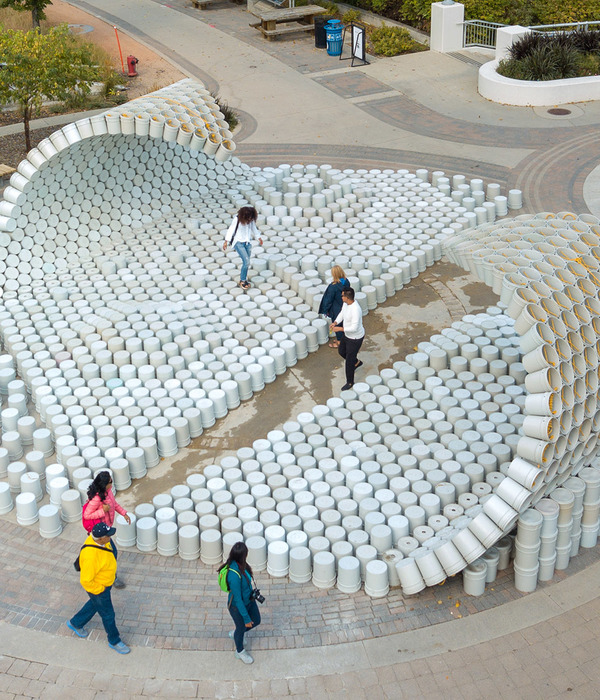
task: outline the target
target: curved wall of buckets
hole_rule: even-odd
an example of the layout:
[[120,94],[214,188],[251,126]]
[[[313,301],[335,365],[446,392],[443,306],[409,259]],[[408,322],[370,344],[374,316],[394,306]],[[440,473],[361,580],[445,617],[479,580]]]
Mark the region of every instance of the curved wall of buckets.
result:
[[[443,255],[471,271],[500,294],[500,304],[444,329],[406,358],[276,429],[136,509],[131,525],[117,517],[117,543],[216,566],[239,538],[246,540],[254,569],[351,593],[362,587],[373,597],[386,595],[392,585],[411,595],[463,570],[467,592],[478,595],[507,563],[512,540],[505,537],[517,523],[515,578],[519,590],[532,590],[583,547],[596,545],[600,502],[600,471],[595,467],[600,410],[597,406],[600,315],[600,228],[596,219],[564,213],[493,222],[523,204],[518,189],[502,195],[497,184],[424,171],[338,170],[326,164],[251,168],[232,156],[235,146],[212,97],[200,84],[185,80],[105,114],[68,125],[37,146],[20,165],[0,203],[1,357],[0,515],[15,509],[20,525],[38,524],[42,537],[59,536],[64,523],[77,522],[92,475],[110,467],[116,489],[124,489],[180,448],[328,340],[327,322],[315,313],[333,263],[346,267],[365,315]],[[220,250],[224,231],[236,209],[247,202],[258,207],[265,244],[253,256],[253,286],[247,293],[237,287],[238,261]]]

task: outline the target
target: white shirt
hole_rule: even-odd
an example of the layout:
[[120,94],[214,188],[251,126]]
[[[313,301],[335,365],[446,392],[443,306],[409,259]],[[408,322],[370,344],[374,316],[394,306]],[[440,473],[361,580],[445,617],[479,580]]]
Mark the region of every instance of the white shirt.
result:
[[239,242],[244,243],[250,242],[254,239],[260,238],[260,233],[254,221],[249,224],[238,223],[237,217],[235,217],[228,229],[225,236],[225,240],[229,245],[237,227],[237,233],[235,234],[235,238],[233,242],[234,245]]
[[362,310],[358,302],[354,301],[350,306],[344,301],[341,311],[335,320],[337,326],[341,321],[343,325],[344,334],[347,338],[357,340],[363,338],[365,334],[365,330],[362,323]]

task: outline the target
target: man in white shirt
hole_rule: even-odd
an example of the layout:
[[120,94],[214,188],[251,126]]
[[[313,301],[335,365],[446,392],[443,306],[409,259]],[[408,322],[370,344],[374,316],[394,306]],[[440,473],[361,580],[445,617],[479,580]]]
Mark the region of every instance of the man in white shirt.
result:
[[355,291],[350,287],[342,291],[343,306],[341,311],[330,327],[332,331],[344,331],[338,349],[341,357],[345,359],[346,383],[341,390],[351,389],[354,383],[354,371],[363,364],[357,357],[365,335],[365,330],[362,323],[362,310],[355,300]]

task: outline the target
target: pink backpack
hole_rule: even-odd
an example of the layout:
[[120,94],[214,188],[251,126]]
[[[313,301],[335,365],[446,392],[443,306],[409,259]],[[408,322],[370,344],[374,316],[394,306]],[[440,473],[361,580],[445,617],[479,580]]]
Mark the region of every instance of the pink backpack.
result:
[[90,502],[91,501],[87,501],[83,506],[82,511],[82,524],[85,530],[90,533],[95,525],[99,523],[105,522],[104,518],[89,518],[85,516],[86,509]]

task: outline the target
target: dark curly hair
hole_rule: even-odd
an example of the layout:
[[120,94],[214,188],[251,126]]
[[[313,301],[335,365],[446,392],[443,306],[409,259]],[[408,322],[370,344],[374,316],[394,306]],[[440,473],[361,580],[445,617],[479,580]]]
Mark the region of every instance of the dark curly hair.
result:
[[100,495],[101,500],[104,501],[106,497],[108,486],[112,481],[111,474],[107,471],[100,471],[95,477],[87,492],[89,501],[97,495]]
[[238,223],[247,225],[257,220],[258,216],[258,212],[254,207],[250,206],[241,207],[237,213]]

